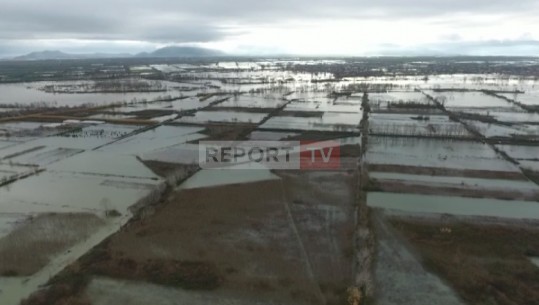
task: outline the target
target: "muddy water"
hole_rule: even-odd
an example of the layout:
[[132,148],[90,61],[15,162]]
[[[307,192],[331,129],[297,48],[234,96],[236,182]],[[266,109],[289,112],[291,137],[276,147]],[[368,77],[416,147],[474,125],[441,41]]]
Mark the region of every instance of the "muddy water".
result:
[[[13,222],[33,214],[55,212],[61,213],[70,212],[91,212],[103,217],[106,210],[116,210],[123,216],[107,220],[107,224],[85,240],[63,253],[54,257],[48,265],[37,273],[29,277],[7,278],[0,278],[0,305],[17,304],[69,264],[73,262],[101,241],[121,228],[132,216],[129,210],[132,205],[143,205],[157,199],[164,188],[164,182],[135,158],[134,154],[172,144],[177,140],[182,143],[186,135],[200,129],[186,128],[164,127],[159,130],[130,137],[135,141],[118,142],[103,148],[117,147],[117,155],[98,151],[88,151],[75,155],[62,155],[52,164],[47,163],[45,172],[30,177],[0,188],[0,210],[5,217],[0,217],[0,237],[13,229]],[[49,148],[70,146],[85,143],[79,147],[86,149],[94,148],[96,144],[105,144],[114,140],[113,137],[99,136],[99,142],[87,141],[95,137],[49,137],[23,143],[18,147],[13,148],[16,153],[39,144],[48,146],[42,150],[47,153]],[[26,161],[35,160],[34,156]],[[43,152],[35,150],[39,155]]]
[[[53,258],[46,267],[31,276],[26,277],[4,278],[0,277],[0,305],[15,305],[35,291],[52,277],[103,240],[120,229],[133,216],[129,211],[129,207],[139,203],[146,204],[158,198],[158,194],[164,189],[164,185],[159,181],[141,184],[139,179],[132,179],[124,178],[120,180],[109,177],[102,177],[98,175],[84,174],[60,173],[51,171],[42,175],[36,176],[17,182],[10,188],[0,188],[0,209],[20,218],[32,213],[59,212],[71,212],[90,211],[102,217],[107,209],[114,209],[120,212],[122,216],[117,218],[108,218],[105,225],[85,240]],[[7,232],[13,228],[13,222],[16,218],[11,217],[3,220],[0,217],[0,237],[3,231]],[[32,192],[28,192],[31,188]]]
[[239,112],[227,111],[199,111],[193,116],[185,116],[177,120],[177,122],[182,123],[197,123],[220,122],[227,122],[258,123],[268,115],[264,113]]
[[271,98],[266,98],[262,96],[243,95],[241,96],[235,96],[231,98],[226,101],[215,106],[218,107],[237,107],[258,108],[276,108],[283,105],[286,101],[281,99]]
[[539,105],[539,93],[537,92],[528,92],[524,94],[512,94],[508,93],[504,94],[499,94],[499,95],[526,105]]
[[384,138],[382,137],[369,137],[369,145],[366,160],[371,164],[394,164],[427,167],[488,170],[495,171],[520,172],[518,167],[497,156],[494,150],[490,148],[487,144],[465,141],[452,141],[433,139]]
[[67,172],[54,172],[50,171],[24,179],[0,188],[0,210],[5,213],[31,213],[54,212],[88,212],[101,213],[106,209],[115,209],[121,212],[126,210],[140,198],[145,197],[160,181],[132,178],[104,177],[99,175],[79,174]]
[[472,107],[475,108],[492,108],[496,107],[503,108],[512,108],[513,104],[503,99],[487,95],[483,93],[479,92],[431,92],[431,94],[440,101],[443,102],[446,108]]
[[253,131],[249,136],[250,141],[251,140],[266,141],[276,141],[290,137],[292,137],[300,135],[299,133],[285,132],[275,132],[267,131],[269,132],[261,131]]
[[204,169],[198,172],[192,177],[179,186],[179,189],[187,189],[211,187],[234,184],[255,182],[260,181],[280,179],[280,178],[261,166],[259,169]]
[[[95,105],[104,105],[119,102],[130,102],[136,100],[140,101],[144,99],[149,100],[153,100],[168,95],[179,95],[179,92],[169,91],[171,92],[158,92],[146,93],[142,92],[126,93],[100,93],[74,94],[48,93],[38,89],[44,86],[59,83],[43,82],[36,82],[34,83],[0,84],[0,91],[2,94],[0,97],[0,104],[4,104],[8,105],[13,104],[23,105],[27,106],[36,103],[43,103],[49,106],[79,106],[88,104]],[[78,83],[76,82],[63,82],[63,84]]]
[[262,300],[258,297],[249,297],[249,295],[237,296],[224,292],[216,292],[208,293],[201,291],[179,289],[157,285],[149,283],[117,280],[109,278],[97,277],[92,280],[89,285],[86,293],[91,301],[95,305],[116,305],[120,304],[141,305],[161,305],[182,304],[197,305],[216,304],[239,305],[272,305],[283,304],[282,302],[274,301]]
[[381,172],[370,172],[369,177],[379,180],[394,181],[426,185],[454,186],[455,187],[471,187],[483,189],[515,190],[528,191],[539,191],[539,187],[530,181],[503,180],[501,179],[486,179],[462,177],[440,176],[418,175]]
[[421,262],[400,239],[394,231],[387,225],[385,221],[377,217],[374,221],[378,241],[375,266],[377,294],[376,303],[382,305],[408,304],[423,305],[429,305],[433,304],[442,305],[464,305],[454,291],[441,279],[436,275],[428,271],[422,266]]
[[1,238],[9,233],[17,224],[22,222],[26,217],[26,215],[24,214],[14,214],[0,213],[0,238]]
[[307,130],[330,131],[353,132],[359,132],[359,123],[362,115],[354,113],[337,113],[325,112],[322,117],[273,117],[260,127],[260,129],[272,129],[295,130]]
[[131,215],[126,215],[113,220],[109,220],[106,225],[83,242],[76,245],[62,254],[57,256],[43,269],[37,273],[29,277],[4,278],[0,277],[0,304],[5,305],[18,305],[22,299],[26,298],[32,293],[37,290],[49,280],[53,276],[61,271],[68,265],[74,262],[83,255],[107,237],[120,229],[129,219]]
[[460,215],[481,216],[486,216],[519,219],[539,219],[539,202],[514,201],[491,199],[482,199],[442,196],[419,195],[411,194],[387,193],[373,192],[368,194],[367,202],[370,207],[399,210],[408,212],[421,213],[434,213]]

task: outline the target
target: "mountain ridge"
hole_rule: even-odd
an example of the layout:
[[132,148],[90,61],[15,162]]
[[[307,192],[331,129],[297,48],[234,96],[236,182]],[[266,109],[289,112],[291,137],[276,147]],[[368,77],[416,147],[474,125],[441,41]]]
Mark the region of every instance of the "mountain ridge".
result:
[[57,50],[49,50],[30,52],[30,53],[12,58],[12,60],[28,61],[35,60],[57,60],[80,59],[118,58],[167,58],[190,57],[202,57],[223,56],[226,54],[218,50],[205,48],[193,47],[172,46],[168,46],[149,52],[143,52],[135,54],[136,55],[125,53],[96,53],[78,54],[68,53]]

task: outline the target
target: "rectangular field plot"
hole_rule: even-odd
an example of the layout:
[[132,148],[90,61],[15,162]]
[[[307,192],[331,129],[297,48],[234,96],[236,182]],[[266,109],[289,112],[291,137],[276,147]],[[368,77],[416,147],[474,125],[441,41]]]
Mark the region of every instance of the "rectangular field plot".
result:
[[232,97],[225,101],[216,105],[216,107],[230,107],[253,108],[276,108],[282,106],[287,101],[282,99],[276,98],[270,98],[262,96],[254,95],[241,95]]
[[279,116],[270,118],[267,122],[260,127],[261,130],[266,129],[298,130],[311,130],[324,131],[347,132],[359,132],[359,123],[361,119],[361,116],[357,114],[343,113],[325,113],[320,117],[301,117]]
[[515,106],[507,101],[503,99],[487,95],[481,92],[427,92],[435,98],[448,109],[463,108],[512,108]]
[[511,172],[520,172],[517,167],[498,156],[487,144],[483,144],[478,142],[466,141],[431,139],[421,139],[378,137],[369,137],[369,144],[366,159],[369,164],[379,164],[434,168],[444,168],[466,170],[477,170]]
[[[52,172],[44,172],[0,188],[0,210],[4,213],[25,213],[66,212],[91,212],[100,214],[109,209],[115,209],[124,214],[129,207],[151,193],[150,186],[157,188],[158,182],[149,180],[144,183],[149,187],[141,188],[139,179],[117,178],[68,173]],[[124,187],[120,188],[109,182],[111,181],[132,182],[133,186],[130,190]]]
[[424,213],[445,214],[475,216],[484,216],[519,219],[539,219],[539,202],[506,200],[484,199],[455,197],[392,193],[383,193],[373,192],[368,194],[367,202],[370,207],[396,210],[413,213]]
[[241,112],[227,111],[198,111],[192,116],[184,116],[174,121],[180,123],[185,123],[202,124],[215,122],[222,123],[251,123],[256,124],[263,120],[268,114],[262,113]]
[[372,113],[369,118],[369,134],[388,135],[419,136],[446,137],[455,138],[471,138],[474,136],[466,130],[465,126],[457,122],[451,121],[447,116],[441,115],[419,115],[405,114],[383,113]]

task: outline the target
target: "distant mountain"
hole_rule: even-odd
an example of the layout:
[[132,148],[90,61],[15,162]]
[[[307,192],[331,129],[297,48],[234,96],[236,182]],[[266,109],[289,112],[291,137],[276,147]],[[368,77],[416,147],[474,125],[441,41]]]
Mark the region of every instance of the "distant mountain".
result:
[[113,54],[103,53],[81,54],[74,54],[66,53],[59,51],[51,51],[47,50],[39,52],[34,52],[24,55],[13,58],[13,60],[55,60],[78,59],[105,58],[120,58],[131,57],[131,54]]
[[13,58],[13,60],[55,60],[78,59],[110,58],[128,58],[132,57],[149,58],[167,58],[190,57],[203,57],[222,56],[226,54],[218,50],[195,47],[191,47],[169,46],[150,52],[145,52],[134,55],[130,54],[95,53],[89,54],[74,54],[61,52],[56,50],[52,51],[50,50],[31,53]]
[[60,51],[43,51],[39,52],[34,52],[21,56],[13,58],[15,60],[38,60],[57,59],[69,59],[73,57],[70,54],[64,53]]
[[137,54],[136,57],[165,58],[190,57],[203,57],[222,56],[225,54],[222,52],[217,50],[204,48],[194,47],[188,47],[171,46],[158,49],[150,53],[145,52]]

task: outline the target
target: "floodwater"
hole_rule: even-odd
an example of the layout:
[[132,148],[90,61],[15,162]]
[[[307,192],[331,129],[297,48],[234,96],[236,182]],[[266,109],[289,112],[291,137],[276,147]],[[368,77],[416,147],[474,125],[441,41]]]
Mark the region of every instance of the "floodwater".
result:
[[[368,94],[371,105],[387,108],[387,102],[431,103],[423,93],[411,90],[459,87],[471,89],[526,89],[527,93],[514,98],[532,105],[535,94],[527,91],[537,83],[531,80],[521,81],[511,78],[501,80],[496,75],[437,75],[426,79],[422,76],[355,78],[348,78],[338,82],[318,82],[314,80],[334,79],[334,74],[275,71],[280,67],[297,61],[263,61],[259,62],[222,62],[196,66],[185,64],[132,67],[133,71],[150,71],[156,69],[192,81],[181,83],[162,82],[167,86],[167,92],[94,94],[46,93],[38,88],[50,84],[78,84],[82,82],[6,84],[0,86],[2,110],[18,106],[42,105],[57,106],[103,105],[119,102],[123,103],[80,120],[147,118],[156,122],[153,127],[80,122],[25,123],[21,122],[0,124],[0,179],[29,173],[33,175],[0,188],[0,237],[8,233],[19,222],[30,215],[52,212],[89,212],[103,217],[106,211],[117,210],[122,216],[114,219],[106,218],[107,226],[87,240],[58,256],[44,269],[29,278],[0,278],[0,304],[15,304],[105,238],[119,229],[131,216],[130,208],[135,204],[148,202],[164,189],[164,181],[143,164],[141,159],[185,165],[198,163],[199,146],[190,142],[206,138],[202,124],[214,122],[225,123],[260,123],[269,116],[269,111],[288,103],[283,114],[271,118],[248,136],[252,140],[279,140],[297,136],[306,131],[332,131],[341,144],[359,144],[360,137],[342,138],[345,132],[359,134],[359,124],[363,115],[361,107],[362,93],[335,98],[330,93],[347,89],[348,85],[366,82],[374,84],[391,84],[402,90]],[[470,141],[448,141],[429,139],[397,139],[369,137],[367,163],[374,163],[462,169],[475,169],[519,173],[519,168],[499,157],[488,145]],[[539,203],[534,202],[386,193],[368,193],[368,206],[420,213],[442,213],[513,218],[539,218]],[[539,121],[539,115],[527,113],[503,99],[476,92],[427,92],[436,96],[446,96],[445,106],[450,110],[487,114],[501,121],[522,123]],[[446,115],[430,115],[428,121],[411,120],[412,115],[373,114],[369,117],[371,131],[430,136],[446,133],[466,137],[471,136],[460,124],[450,121]],[[200,170],[181,184],[178,189],[210,188],[226,185],[281,179],[269,170],[255,164],[251,170],[228,168]],[[385,173],[371,173],[372,178],[416,183],[424,185],[462,186],[501,190],[537,191],[538,187],[530,182]],[[487,135],[539,134],[539,130],[530,123],[508,127],[475,125]],[[536,148],[502,147],[517,156],[521,166],[538,167]],[[318,181],[329,190],[345,194],[349,189],[340,187],[325,173],[312,173],[301,180],[309,182]],[[348,215],[324,207],[323,211],[340,218]],[[324,63],[314,60],[300,63],[307,65]],[[238,108],[238,111],[227,111],[221,107]],[[201,124],[194,127],[176,123]],[[32,173],[37,167],[44,172]],[[213,110],[201,109],[211,105]]]
[[204,138],[207,136],[197,133],[205,129],[199,127],[185,126],[159,126],[159,127],[145,131],[129,137],[120,140],[110,145],[105,146],[99,149],[100,151],[117,154],[128,155],[138,155],[160,149]]
[[149,160],[154,161],[165,162],[175,164],[198,164],[199,160],[199,146],[196,144],[179,144],[175,145],[150,151],[146,153],[141,154],[140,158],[144,160]]
[[393,135],[422,136],[437,136],[465,138],[472,138],[473,136],[463,125],[457,122],[450,121],[448,116],[442,115],[423,115],[429,119],[425,120],[411,119],[418,116],[413,114],[371,113],[369,119],[369,133]]
[[264,141],[276,141],[300,135],[298,134],[300,133],[288,132],[283,132],[261,131],[253,131],[249,136],[250,141],[251,140]]
[[178,187],[180,189],[188,189],[212,187],[235,184],[247,183],[270,180],[280,179],[280,178],[267,169],[260,165],[254,166],[258,169],[234,169],[233,167],[222,169],[204,169],[198,172]]
[[352,103],[340,104],[336,103],[335,99],[332,98],[325,101],[294,101],[287,105],[285,108],[286,111],[303,111],[332,112],[355,113],[361,117],[362,113],[360,101],[355,99],[356,103]]
[[58,172],[62,172],[83,173],[89,175],[95,175],[111,177],[125,177],[144,180],[158,180],[158,177],[149,169],[140,162],[139,162],[135,156],[127,155],[107,154],[106,152],[98,151],[90,151],[56,163],[50,166],[47,170]]
[[361,120],[361,115],[350,113],[340,113],[326,112],[320,117],[280,117],[278,116],[270,118],[267,122],[260,126],[260,129],[305,130],[331,131],[352,132],[359,132],[359,123]]
[[216,96],[206,99],[202,101],[197,97],[192,96],[185,98],[177,99],[173,101],[154,102],[148,103],[141,103],[125,106],[115,107],[110,110],[116,113],[122,113],[129,114],[129,113],[147,110],[177,111],[178,112],[183,111],[194,110],[202,108],[208,106],[209,104],[218,100],[226,98],[226,96]]
[[518,161],[521,167],[527,169],[532,170],[538,172],[539,172],[539,161],[526,161],[520,160]]
[[27,216],[24,214],[4,213],[0,213],[0,238],[1,238],[11,232],[15,226],[23,221]]
[[11,141],[0,140],[0,150],[4,148],[6,148],[17,144],[17,142]]
[[500,149],[509,155],[509,156],[518,160],[525,159],[534,159],[539,158],[539,146],[533,146],[511,145],[496,145],[496,147]]
[[28,137],[45,136],[57,134],[62,131],[55,128],[42,128],[47,125],[46,123],[32,122],[8,122],[0,124],[0,140],[11,140],[12,142],[13,138],[22,137]]
[[11,164],[0,163],[0,183],[1,185],[3,181],[5,181],[19,177],[35,172],[37,168],[33,166],[26,166]]
[[[0,84],[0,92],[2,92],[0,99],[0,104],[21,106],[44,105],[58,107],[66,106],[70,107],[86,105],[104,105],[122,102],[126,102],[141,101],[145,99],[149,101],[161,98],[167,95],[179,95],[179,92],[156,92],[146,93],[142,92],[126,93],[92,93],[78,94],[56,93],[48,93],[39,89],[44,86],[59,83],[43,82],[36,82],[32,83]],[[62,82],[62,84],[78,84],[82,82]]]
[[276,98],[272,98],[263,96],[251,95],[241,95],[232,97],[226,101],[217,105],[216,107],[235,107],[258,108],[276,108],[282,106],[287,101],[282,99]]
[[[117,210],[122,216],[114,219],[106,218],[107,225],[82,242],[63,253],[52,258],[51,262],[39,272],[29,277],[0,278],[0,304],[14,305],[44,284],[54,275],[125,224],[131,216],[130,208],[137,204],[144,204],[155,200],[164,187],[164,182],[138,160],[135,154],[169,145],[173,145],[174,141],[183,142],[188,135],[202,129],[189,127],[162,127],[134,135],[141,126],[103,124],[87,125],[73,125],[74,129],[60,135],[56,135],[60,130],[50,129],[43,131],[39,124],[22,123],[18,124],[6,124],[12,132],[16,131],[31,136],[14,138],[19,142],[12,142],[13,138],[0,148],[0,157],[13,164],[0,164],[0,174],[19,175],[29,172],[34,174],[0,188],[0,237],[9,233],[17,222],[38,213],[66,213],[89,212],[103,218],[108,210]],[[117,154],[92,150],[99,147],[104,150],[116,148]],[[46,171],[38,173],[33,173],[38,167]],[[22,166],[18,163],[33,166]],[[117,141],[127,136],[125,140]]]
[[407,183],[419,184],[429,186],[438,186],[465,187],[479,189],[515,190],[526,191],[539,191],[539,186],[530,181],[491,179],[473,178],[465,177],[437,176],[405,174],[381,172],[369,172],[369,177],[382,181],[395,181]]
[[477,121],[467,120],[463,120],[467,123],[472,126],[480,133],[484,136],[488,138],[495,137],[505,137],[509,138],[515,136],[530,136],[533,138],[539,138],[539,125],[533,125],[523,124],[507,126],[493,123],[486,123]]
[[458,215],[479,216],[486,216],[517,219],[539,219],[539,202],[521,201],[511,200],[484,199],[442,196],[390,193],[373,192],[368,194],[367,201],[368,206],[378,208],[390,209],[416,213],[429,213]]
[[510,108],[514,107],[514,105],[503,99],[487,95],[481,92],[427,92],[431,95],[436,98],[439,102],[443,103],[446,108],[458,108],[462,107],[469,108]]
[[38,137],[24,138],[26,141],[0,149],[0,159],[5,158],[15,163],[41,165],[47,165],[75,155],[84,151],[92,149],[108,144],[137,130],[141,126],[125,125],[98,124],[100,125],[92,125],[66,132],[60,135],[56,135],[45,137]]
[[136,116],[132,115],[128,115],[109,113],[100,113],[102,114],[98,114],[92,115],[87,117],[87,119],[95,120],[114,119],[129,119],[136,118]]
[[[410,92],[400,91],[389,91],[391,92],[379,93],[369,93],[368,96],[370,106],[374,109],[387,109],[389,103],[401,103],[430,104],[434,104],[425,95],[420,92],[416,92],[414,91]],[[363,95],[361,94],[353,94],[359,98]]]
[[176,120],[176,122],[181,123],[189,123],[202,124],[214,122],[241,123],[258,123],[264,119],[268,114],[262,113],[243,112],[235,111],[197,111],[194,116],[184,116]]
[[159,181],[130,178],[112,176],[84,174],[68,172],[60,172],[46,171],[0,188],[0,210],[4,213],[34,213],[57,212],[91,212],[101,215],[105,210],[114,209],[124,212],[141,198],[147,195],[155,188]]
[[539,114],[526,112],[517,108],[515,111],[504,111],[490,110],[466,109],[462,112],[470,113],[474,113],[491,116],[497,120],[502,122],[515,123],[523,123],[530,122],[534,123],[539,122]]
[[526,105],[539,105],[539,93],[535,92],[531,93],[527,92],[523,94],[521,94],[501,93],[497,95],[503,96],[511,100],[513,100]]
[[0,304],[5,305],[15,305],[19,304],[21,300],[27,297],[32,293],[47,283],[52,276],[60,272],[68,265],[72,263],[106,238],[111,234],[117,231],[129,220],[130,216],[124,215],[124,216],[108,220],[106,225],[85,240],[59,255],[51,259],[47,266],[35,274],[29,277],[24,277],[6,278],[0,277]]
[[366,159],[369,164],[391,164],[426,167],[468,169],[498,171],[519,172],[517,167],[498,156],[494,150],[487,145],[478,142],[449,140],[429,139],[396,138],[374,137],[369,137],[369,144]]

